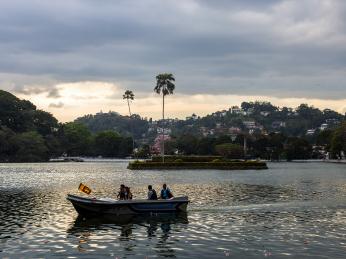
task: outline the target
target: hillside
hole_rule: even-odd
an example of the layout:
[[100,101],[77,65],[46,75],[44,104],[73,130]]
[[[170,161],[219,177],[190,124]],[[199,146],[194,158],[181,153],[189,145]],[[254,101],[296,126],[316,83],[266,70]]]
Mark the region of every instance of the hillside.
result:
[[38,162],[47,161],[53,157],[58,157],[63,155],[70,156],[93,156],[116,157],[124,157],[128,156],[132,153],[133,147],[132,137],[127,136],[123,136],[114,131],[100,131],[94,135],[84,124],[72,122],[63,124],[58,122],[54,116],[47,112],[36,109],[36,106],[29,101],[20,99],[8,92],[0,90],[0,162]]
[[[197,136],[214,136],[243,133],[258,134],[281,133],[291,137],[300,137],[314,134],[327,129],[333,129],[339,125],[345,118],[345,116],[329,109],[321,110],[305,104],[301,104],[298,108],[277,107],[268,102],[243,102],[240,107],[236,106],[232,106],[228,110],[218,111],[203,117],[199,117],[194,114],[184,120],[174,119],[170,119],[164,120],[169,134],[178,137],[185,134],[191,134]],[[123,116],[115,112],[109,112],[107,113],[98,113],[94,115],[86,115],[75,120],[75,122],[81,123],[88,127],[89,130],[94,133],[105,130],[113,130],[126,135],[131,135],[132,129],[134,134],[135,139],[146,139],[151,142],[160,131],[162,126],[162,122],[143,119],[138,115],[134,115],[130,118],[127,116]]]
[[241,107],[233,106],[227,110],[218,111],[204,117],[198,117],[194,114],[185,120],[171,123],[173,134],[178,135],[183,134],[187,132],[205,136],[212,135],[228,134],[243,132],[252,134],[263,133],[279,132],[291,137],[299,137],[307,135],[309,131],[312,135],[322,130],[328,129],[332,129],[339,125],[345,118],[345,116],[329,109],[326,109],[322,111],[306,104],[301,104],[298,108],[277,107],[268,102],[242,102]]
[[115,131],[122,135],[127,135],[131,136],[133,132],[134,138],[141,138],[143,134],[147,132],[149,124],[147,120],[142,119],[137,115],[132,115],[131,118],[128,116],[123,116],[116,112],[111,112],[106,113],[101,112],[94,115],[89,114],[82,117],[77,118],[74,122],[84,124],[91,132],[96,133],[101,131],[110,130]]
[[41,110],[37,110],[35,105],[28,101],[20,99],[8,92],[0,90],[0,161],[43,161],[48,160],[50,156],[54,155],[57,149],[55,147],[55,140],[59,125],[57,119],[53,117],[50,113]]

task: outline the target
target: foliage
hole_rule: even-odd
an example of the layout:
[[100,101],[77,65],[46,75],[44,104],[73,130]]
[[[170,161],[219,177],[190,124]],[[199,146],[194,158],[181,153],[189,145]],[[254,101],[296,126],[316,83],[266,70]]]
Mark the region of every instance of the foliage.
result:
[[169,73],[163,73],[165,74],[160,74],[156,76],[156,80],[157,82],[155,87],[154,90],[157,94],[163,94],[163,96],[171,94],[173,94],[173,92],[175,88],[173,81],[175,81],[175,79],[173,75]]
[[148,145],[142,145],[144,146],[140,147],[138,151],[137,152],[136,154],[135,152],[135,157],[142,158],[149,158],[151,154],[150,153],[150,146]]
[[119,147],[122,140],[121,136],[117,133],[113,131],[104,131],[96,134],[94,138],[94,152],[98,155],[105,157],[117,157],[119,153]]
[[[169,162],[173,162],[177,160],[181,160],[183,162],[210,162],[216,159],[222,159],[222,157],[220,156],[191,156],[177,155],[173,155],[171,156],[165,156],[165,161]],[[161,161],[161,157],[157,156],[153,156],[151,161],[155,162],[159,162]]]
[[333,132],[331,142],[331,150],[335,158],[341,158],[341,153],[342,151],[345,155],[346,153],[346,122],[345,122]]
[[30,102],[25,100],[21,100],[13,95],[0,89],[0,125],[4,126],[16,132],[36,131],[43,135],[47,135],[57,130],[58,126],[57,120],[49,113],[40,110],[36,110],[36,106]]
[[287,143],[285,146],[284,150],[288,161],[295,159],[307,159],[311,158],[311,153],[312,149],[310,144],[305,139],[293,137],[292,138],[288,138]]
[[239,159],[244,157],[243,147],[239,145],[230,143],[223,143],[225,144],[220,144],[215,146],[215,148],[216,152],[226,158],[235,159]]
[[4,126],[0,128],[0,161],[3,162],[7,162],[13,160],[13,158],[16,152],[16,147],[14,146],[13,139],[15,137],[15,133],[10,129]]
[[[156,76],[156,85],[154,89],[154,90],[157,94],[161,94],[162,93],[163,102],[162,109],[162,115],[163,127],[165,128],[164,114],[165,108],[165,96],[173,93],[175,86],[173,82],[175,79],[172,74],[166,73],[162,74],[160,74]],[[165,140],[163,137],[162,142],[162,159],[164,162],[165,150]]]
[[42,136],[36,132],[26,132],[15,135],[12,140],[11,140],[16,150],[14,158],[9,159],[19,162],[33,162],[48,161],[49,159],[48,149],[45,144],[44,140]]
[[142,170],[165,169],[208,169],[231,170],[244,170],[255,169],[253,170],[267,169],[266,163],[262,162],[252,161],[248,162],[244,161],[238,162],[240,161],[217,162],[218,163],[212,162],[165,162],[165,163],[160,162],[142,161],[137,162],[133,162],[128,164],[128,169],[135,170]]
[[63,141],[65,149],[65,153],[69,156],[75,156],[86,155],[90,154],[90,148],[91,142],[92,140],[90,131],[88,130],[86,126],[80,123],[71,122],[63,125]]
[[[190,156],[214,156],[221,153],[226,156],[233,158],[233,153],[228,150],[229,145],[237,145],[238,155],[234,157],[240,157],[245,135],[247,138],[247,155],[253,158],[259,158],[271,160],[277,160],[285,158],[289,160],[296,159],[320,158],[327,152],[331,153],[334,158],[340,157],[345,150],[346,138],[344,116],[334,111],[327,109],[321,110],[303,103],[295,109],[285,107],[279,108],[268,102],[242,102],[243,113],[233,113],[231,109],[227,111],[217,112],[200,118],[196,116],[187,120],[167,121],[166,126],[172,130],[171,140],[165,142],[166,154],[182,154]],[[150,146],[157,135],[157,127],[161,127],[160,122],[156,124],[150,119],[143,119],[138,115],[122,116],[115,112],[101,113],[94,115],[87,115],[77,119],[73,122],[61,124],[49,113],[36,109],[35,105],[28,101],[19,99],[10,93],[0,90],[0,161],[4,162],[17,161],[46,161],[51,157],[58,157],[64,154],[71,156],[87,156],[124,157],[129,156],[132,152],[132,135],[140,143],[145,143],[138,147],[137,157],[150,158]],[[156,91],[164,95],[173,93],[174,77],[170,74],[158,75]],[[243,121],[255,121],[256,125],[263,125],[263,132],[255,132],[249,134]],[[235,139],[233,133],[228,130],[232,128],[240,128]],[[307,129],[317,129],[314,135],[306,135]],[[321,124],[328,122],[328,128],[323,130],[319,128]],[[125,99],[132,100],[130,90]],[[283,122],[278,126],[273,126],[273,122]],[[159,85],[165,85],[167,89],[162,86],[159,91]],[[176,159],[185,159],[176,156]],[[164,159],[170,159],[168,155]],[[211,161],[218,159],[214,157]]]
[[107,113],[99,113],[95,115],[86,115],[82,117],[76,118],[75,122],[83,124],[93,133],[96,133],[102,131],[106,131],[110,130],[118,132],[121,135],[126,135],[130,136],[133,130],[133,135],[135,139],[140,139],[143,133],[147,132],[149,126],[148,121],[141,118],[137,115],[132,115],[131,117],[119,115],[118,113],[114,112],[109,112]]
[[130,100],[134,100],[134,95],[132,91],[128,90],[126,90],[123,96],[123,99]]

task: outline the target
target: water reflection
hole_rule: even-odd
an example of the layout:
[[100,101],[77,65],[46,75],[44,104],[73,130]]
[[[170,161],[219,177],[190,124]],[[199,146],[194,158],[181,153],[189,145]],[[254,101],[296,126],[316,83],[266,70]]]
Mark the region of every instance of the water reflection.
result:
[[[74,257],[79,258],[112,258],[179,257],[183,258],[198,257],[202,258],[247,257],[257,258],[272,255],[273,258],[290,256],[298,258],[307,257],[322,257],[343,258],[346,247],[346,175],[344,166],[329,164],[271,164],[269,171],[232,171],[156,171],[134,172],[126,170],[126,163],[48,164],[12,164],[0,165],[0,258],[45,258],[49,257],[60,258]],[[80,182],[87,182],[95,191],[95,195],[102,197],[113,197],[120,183],[130,185],[136,198],[146,197],[147,185],[152,183],[157,189],[166,181],[176,196],[188,194],[191,201],[188,207],[188,214],[142,215],[124,217],[80,218],[66,197],[67,193],[77,193],[76,188]]]
[[175,234],[172,228],[187,229],[188,219],[187,213],[180,212],[178,213],[151,214],[128,215],[114,216],[108,215],[97,217],[90,217],[86,218],[82,216],[78,216],[67,231],[70,236],[67,238],[71,239],[71,236],[76,237],[77,247],[79,252],[87,252],[90,247],[90,244],[94,242],[97,237],[107,234],[110,235],[112,240],[118,240],[125,251],[131,254],[136,246],[137,238],[143,243],[143,237],[142,232],[146,233],[147,240],[150,242],[155,241],[154,248],[153,250],[160,256],[174,256],[176,251],[172,248],[172,244],[169,240],[171,234]]

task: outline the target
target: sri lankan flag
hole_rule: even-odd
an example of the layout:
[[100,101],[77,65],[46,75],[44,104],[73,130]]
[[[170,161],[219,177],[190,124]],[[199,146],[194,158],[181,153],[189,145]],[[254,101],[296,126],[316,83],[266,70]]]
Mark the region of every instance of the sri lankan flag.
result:
[[82,183],[81,182],[78,188],[79,190],[87,194],[90,194],[92,191],[90,188]]

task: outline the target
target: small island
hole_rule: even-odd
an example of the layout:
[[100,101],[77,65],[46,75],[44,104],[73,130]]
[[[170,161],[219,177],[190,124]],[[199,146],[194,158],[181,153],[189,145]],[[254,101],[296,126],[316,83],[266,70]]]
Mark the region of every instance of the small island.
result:
[[231,170],[259,170],[268,169],[268,168],[265,162],[261,161],[247,160],[249,161],[239,160],[232,160],[226,159],[221,156],[184,156],[181,155],[177,156],[164,156],[164,163],[161,156],[155,156],[150,160],[137,160],[130,162],[127,168],[131,170],[149,170],[176,169],[199,169],[197,170],[206,169]]

